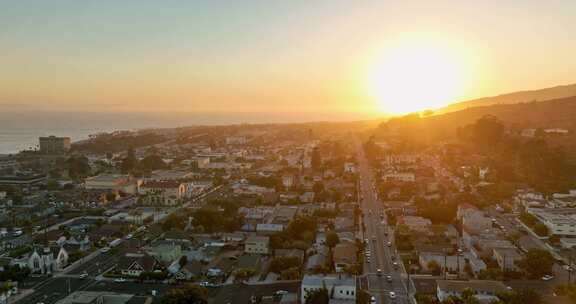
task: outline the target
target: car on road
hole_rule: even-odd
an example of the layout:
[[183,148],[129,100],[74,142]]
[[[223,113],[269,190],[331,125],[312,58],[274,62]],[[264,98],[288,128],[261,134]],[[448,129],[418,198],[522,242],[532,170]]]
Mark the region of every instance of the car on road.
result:
[[398,269],[399,268],[399,264],[396,262],[394,262],[393,265],[394,269]]
[[563,268],[569,272],[572,272],[573,270],[573,268],[568,265],[563,265]]
[[391,247],[392,243],[389,241],[388,243],[387,241],[387,246],[390,247]]
[[371,296],[370,300],[370,304],[376,304],[377,302],[375,297],[373,296]]
[[126,282],[126,279],[122,278],[118,278],[114,279],[114,282],[121,283],[122,282]]
[[390,299],[395,299],[396,297],[396,296],[395,292],[391,291],[390,293],[389,291],[389,295]]
[[386,278],[387,282],[390,283],[392,282],[392,276],[391,275],[387,275]]
[[375,236],[373,236],[372,241],[375,242],[377,241],[375,240],[377,240]]
[[543,281],[549,281],[553,279],[555,277],[551,275],[544,275],[542,278]]
[[377,271],[377,275],[380,276],[382,275],[382,270],[378,268]]
[[288,291],[284,290],[279,290],[274,293],[276,295],[283,295],[288,294]]
[[88,273],[85,272],[81,274],[80,275],[79,277],[81,278],[85,278],[88,277]]

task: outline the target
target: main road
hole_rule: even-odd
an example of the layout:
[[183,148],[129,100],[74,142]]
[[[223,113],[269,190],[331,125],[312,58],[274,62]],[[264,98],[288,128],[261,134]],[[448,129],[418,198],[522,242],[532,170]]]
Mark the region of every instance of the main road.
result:
[[394,245],[393,234],[393,228],[387,225],[383,204],[379,202],[373,172],[369,163],[360,144],[358,144],[358,154],[359,193],[363,215],[363,222],[366,229],[364,235],[366,243],[366,248],[370,253],[370,257],[365,256],[364,272],[367,278],[369,293],[377,299],[377,303],[399,303],[406,304],[410,303],[407,294],[406,288],[404,284],[404,279],[402,262],[398,255]]

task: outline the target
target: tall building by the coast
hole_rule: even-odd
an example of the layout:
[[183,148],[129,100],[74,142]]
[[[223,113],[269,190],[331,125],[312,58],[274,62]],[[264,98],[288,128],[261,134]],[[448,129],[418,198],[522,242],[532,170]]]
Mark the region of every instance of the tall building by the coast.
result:
[[44,154],[59,154],[64,153],[70,150],[71,145],[71,141],[69,137],[63,137],[50,136],[46,137],[40,137],[39,140],[40,152]]

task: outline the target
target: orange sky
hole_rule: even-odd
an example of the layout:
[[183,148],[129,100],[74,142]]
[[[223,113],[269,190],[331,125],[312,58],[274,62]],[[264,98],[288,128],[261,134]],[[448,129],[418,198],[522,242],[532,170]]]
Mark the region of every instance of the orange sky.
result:
[[[457,100],[576,82],[576,61],[570,59],[576,51],[576,20],[576,5],[574,1],[486,1],[472,5],[461,1],[392,1],[367,1],[353,5],[348,1],[220,1],[213,3],[170,1],[70,1],[54,3],[13,2],[0,4],[0,67],[0,109],[24,110],[30,109],[109,111],[213,111],[342,113],[348,112],[371,117],[384,114],[397,100],[380,100],[367,84],[371,70],[401,40],[420,41],[450,49],[450,55],[466,72],[457,76],[463,83],[452,96]],[[440,72],[416,80],[421,82],[441,76]],[[424,84],[416,82],[406,87],[422,88]],[[410,73],[421,74],[416,65]]]

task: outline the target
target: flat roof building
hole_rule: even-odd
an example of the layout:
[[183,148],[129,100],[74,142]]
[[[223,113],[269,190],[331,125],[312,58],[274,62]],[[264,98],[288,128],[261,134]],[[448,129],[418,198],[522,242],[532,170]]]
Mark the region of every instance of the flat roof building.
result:
[[40,152],[43,154],[60,154],[65,153],[69,151],[71,146],[71,142],[70,137],[63,137],[50,136],[46,137],[40,137],[39,142]]

